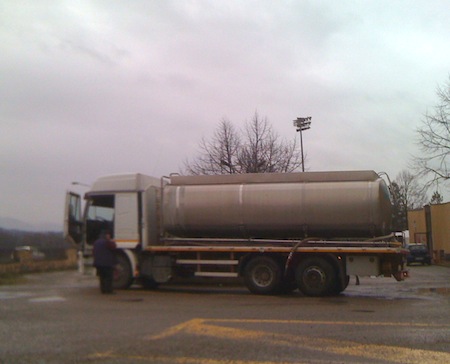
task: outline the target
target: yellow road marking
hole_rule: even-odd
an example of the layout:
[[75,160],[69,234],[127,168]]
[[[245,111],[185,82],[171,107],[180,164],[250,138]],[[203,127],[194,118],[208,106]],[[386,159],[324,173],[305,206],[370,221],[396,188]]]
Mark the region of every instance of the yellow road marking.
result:
[[193,326],[201,324],[205,321],[202,319],[193,319],[178,325],[172,327],[164,331],[160,334],[149,337],[147,339],[153,340],[164,339],[164,338],[172,336],[186,329],[188,329]]
[[299,347],[310,350],[370,359],[383,360],[401,363],[439,363],[450,362],[450,353],[377,344],[362,344],[351,341],[317,338],[312,338],[300,335],[278,334],[271,332],[224,327],[214,324],[221,323],[267,323],[290,324],[325,325],[349,325],[370,326],[417,327],[415,328],[437,327],[450,328],[450,325],[411,323],[361,322],[346,322],[299,320],[252,320],[200,319],[194,319],[168,329],[158,335],[148,337],[149,340],[165,339],[177,333],[181,333],[199,336],[207,336],[233,340],[266,341],[270,345],[294,347]]
[[143,355],[123,355],[108,353],[97,353],[89,356],[89,359],[123,359],[137,361],[155,362],[162,363],[185,364],[294,364],[317,363],[330,363],[329,361],[315,360],[309,360],[305,362],[296,361],[296,362],[288,361],[290,362],[270,361],[251,361],[227,359],[198,358],[198,357],[193,358],[187,357],[172,357],[152,355],[145,356]]
[[[193,319],[163,331],[159,334],[146,337],[146,340],[155,341],[169,339],[178,334],[199,336],[253,343],[293,349],[298,349],[337,355],[336,362],[342,362],[342,356],[349,356],[364,363],[368,359],[386,361],[396,363],[440,363],[450,363],[450,353],[379,344],[364,344],[352,341],[321,338],[313,338],[303,335],[281,334],[259,330],[242,329],[238,328],[221,326],[220,324],[259,323],[270,324],[325,325],[352,325],[373,327],[377,326],[423,328],[450,328],[450,325],[440,324],[408,323],[366,322],[295,320],[210,319],[209,319]],[[90,357],[103,358],[124,358],[136,360],[151,360],[165,363],[186,364],[280,364],[284,362],[262,361],[249,361],[228,359],[224,360],[211,358],[189,357],[138,356],[129,356],[107,352],[105,353],[97,353]],[[313,360],[307,360],[308,363],[323,363],[331,361]],[[299,364],[304,362],[295,362]]]
[[[201,319],[201,320],[210,322],[237,323],[270,323],[289,324],[293,324],[300,325],[298,324],[313,325],[335,325],[339,326],[343,325],[360,326],[382,326],[405,327],[436,327],[449,328],[450,330],[450,325],[444,324],[413,323],[384,322],[369,322],[335,321],[327,321],[305,320],[292,320],[254,319]],[[187,322],[192,322],[192,320]]]

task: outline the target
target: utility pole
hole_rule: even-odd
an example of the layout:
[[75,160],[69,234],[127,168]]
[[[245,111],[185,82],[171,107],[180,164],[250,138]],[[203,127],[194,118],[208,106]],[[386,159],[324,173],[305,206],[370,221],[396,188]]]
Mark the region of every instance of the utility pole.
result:
[[311,121],[312,117],[298,117],[297,119],[293,121],[293,125],[296,127],[296,131],[300,133],[301,152],[302,160],[302,172],[304,172],[305,171],[304,164],[303,139],[302,136],[302,132],[308,129],[310,129],[311,125]]

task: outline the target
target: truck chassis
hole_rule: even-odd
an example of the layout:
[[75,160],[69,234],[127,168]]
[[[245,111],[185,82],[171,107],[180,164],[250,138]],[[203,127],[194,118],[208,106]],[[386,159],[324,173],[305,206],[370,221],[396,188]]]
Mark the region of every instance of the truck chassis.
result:
[[135,278],[148,288],[156,288],[159,284],[167,282],[174,277],[242,278],[248,289],[254,294],[280,294],[290,292],[298,288],[304,294],[310,296],[322,296],[338,294],[347,288],[350,275],[361,275],[394,277],[400,281],[407,275],[403,269],[404,261],[403,250],[399,242],[389,242],[323,241],[313,239],[297,240],[263,240],[213,239],[191,239],[176,238],[163,240],[164,245],[147,247],[143,250],[133,252],[136,263],[134,271],[127,259],[118,259],[122,266],[115,282],[116,288],[128,288]]

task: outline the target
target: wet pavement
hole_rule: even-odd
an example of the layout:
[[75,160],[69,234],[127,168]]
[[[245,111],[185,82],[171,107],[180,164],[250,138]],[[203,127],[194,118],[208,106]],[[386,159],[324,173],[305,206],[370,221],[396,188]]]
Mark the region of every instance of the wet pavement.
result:
[[361,278],[358,286],[352,277],[349,287],[339,296],[322,298],[304,297],[299,293],[283,296],[258,296],[248,293],[245,287],[212,282],[195,285],[178,284],[166,285],[155,291],[149,291],[136,287],[110,296],[100,295],[96,278],[91,272],[83,275],[73,271],[29,275],[25,284],[0,287],[0,361],[7,363],[141,363],[222,364],[291,363],[450,363],[450,268],[434,266],[410,266],[410,279],[399,283],[391,278]]

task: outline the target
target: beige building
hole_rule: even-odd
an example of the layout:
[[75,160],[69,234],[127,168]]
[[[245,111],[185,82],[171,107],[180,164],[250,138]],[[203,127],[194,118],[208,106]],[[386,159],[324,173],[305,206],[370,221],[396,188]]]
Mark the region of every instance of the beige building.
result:
[[433,258],[436,263],[445,259],[450,261],[450,202],[442,204],[434,205],[428,205],[421,209],[408,211],[408,223],[410,239],[410,243],[419,243],[426,244],[431,252],[433,252]]

